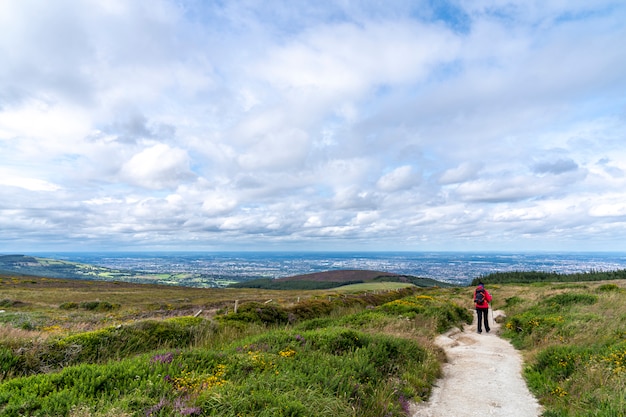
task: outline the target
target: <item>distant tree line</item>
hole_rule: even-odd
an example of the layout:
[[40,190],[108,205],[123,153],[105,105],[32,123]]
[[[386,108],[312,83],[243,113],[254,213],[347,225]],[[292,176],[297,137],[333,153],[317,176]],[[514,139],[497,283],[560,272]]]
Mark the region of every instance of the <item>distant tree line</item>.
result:
[[575,273],[565,273],[534,271],[523,271],[495,272],[484,275],[474,279],[470,285],[474,286],[481,282],[488,284],[517,283],[550,282],[569,282],[626,279],[626,269],[610,271],[598,271],[593,269],[587,272]]

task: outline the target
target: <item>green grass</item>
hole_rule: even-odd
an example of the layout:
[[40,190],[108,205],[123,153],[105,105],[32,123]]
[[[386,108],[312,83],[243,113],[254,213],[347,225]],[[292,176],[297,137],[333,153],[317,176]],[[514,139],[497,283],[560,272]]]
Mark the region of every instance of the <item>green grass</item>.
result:
[[577,416],[610,417],[626,415],[626,293],[622,288],[624,280],[611,283],[582,283],[566,285],[561,284],[517,286],[503,286],[508,292],[515,288],[531,294],[525,297],[513,296],[507,299],[509,317],[504,325],[506,337],[510,338],[513,344],[524,351],[527,361],[524,374],[530,388],[545,408],[544,416]]
[[[292,416],[405,415],[406,399],[421,399],[428,395],[432,382],[439,372],[439,365],[431,353],[414,341],[381,334],[371,334],[341,327],[331,327],[323,329],[305,331],[285,330],[269,330],[260,335],[242,338],[219,350],[202,348],[160,351],[96,365],[86,363],[66,367],[57,372],[41,374],[32,377],[14,378],[0,385],[0,411],[5,416],[29,415],[34,416],[68,415],[75,406],[103,411],[114,409],[133,415],[149,415]],[[92,334],[87,339],[102,339],[102,335]]]
[[[0,416],[216,416],[407,416],[409,403],[427,398],[435,379],[440,375],[440,352],[431,342],[439,329],[460,325],[472,317],[464,309],[444,298],[446,294],[433,289],[385,287],[365,294],[341,293],[332,290],[293,293],[257,291],[254,298],[249,290],[213,290],[131,285],[124,283],[111,283],[5,277],[0,281],[8,311],[0,328]],[[50,297],[41,297],[40,289],[47,288]],[[238,312],[234,312],[234,300],[238,300]],[[208,314],[196,314],[203,309],[210,309]]]
[[[5,276],[0,278],[2,313],[0,317],[0,416],[57,416],[80,417],[147,416],[407,416],[409,402],[427,399],[445,358],[433,342],[436,334],[471,321],[472,288],[379,288],[374,291],[281,291],[238,289],[207,289]],[[502,331],[525,356],[524,377],[544,408],[544,417],[588,416],[601,417],[626,416],[626,280],[603,282],[500,284],[487,286],[494,298],[494,308],[507,311]]]

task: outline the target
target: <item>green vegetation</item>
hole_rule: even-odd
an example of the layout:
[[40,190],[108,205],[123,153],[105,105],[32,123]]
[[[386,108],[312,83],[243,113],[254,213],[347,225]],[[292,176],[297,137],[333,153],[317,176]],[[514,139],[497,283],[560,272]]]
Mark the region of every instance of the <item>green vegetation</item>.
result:
[[208,288],[220,288],[225,287],[238,281],[239,277],[215,277],[207,274],[197,273],[157,273],[153,274],[129,270],[115,269],[60,260],[22,255],[0,255],[0,272],[8,275],[15,274],[40,277],[104,281],[113,281],[149,284],[162,284]]
[[259,279],[236,283],[230,285],[231,288],[252,288],[276,290],[310,290],[331,289],[346,285],[359,283],[363,281],[332,282],[324,281],[307,281],[303,280],[293,281],[280,281],[268,278],[262,278],[264,279]]
[[581,273],[576,273],[564,274],[553,272],[529,271],[494,272],[474,279],[470,285],[475,286],[481,281],[486,284],[521,283],[528,283],[545,282],[549,283],[560,282],[576,282],[599,281],[609,280],[626,279],[626,269],[622,270],[608,271],[592,271]]
[[[0,416],[57,416],[80,417],[147,416],[407,416],[410,403],[428,398],[444,357],[432,342],[437,334],[472,320],[471,288],[419,288],[405,284],[373,282],[325,290],[276,291],[261,289],[207,289],[17,276],[0,276],[1,306],[5,312],[0,314]],[[506,311],[502,332],[525,356],[524,376],[545,409],[543,417],[589,416],[606,417],[626,415],[626,279],[605,281],[568,282],[569,279],[518,284],[488,284],[497,308]]]
[[[353,285],[378,283],[383,285],[387,285],[391,283],[404,284],[403,286],[412,285],[419,287],[448,287],[452,285],[431,279],[411,276],[389,274],[381,272],[369,271],[338,270],[328,274],[317,273],[299,276],[276,279],[271,279],[265,278],[236,283],[230,285],[231,288],[253,288],[277,290],[315,290],[330,289]],[[361,279],[354,279],[357,275]],[[321,276],[323,279],[317,279]]]
[[[3,416],[35,415],[69,415],[79,405],[93,413],[100,413],[115,409],[131,415],[168,416],[172,415],[269,416],[336,416],[355,415],[404,415],[407,399],[428,395],[429,384],[437,374],[437,363],[430,358],[428,352],[413,341],[338,328],[298,332],[275,330],[235,342],[218,351],[206,349],[156,352],[103,365],[80,365],[66,368],[57,373],[10,380],[0,386],[0,402]],[[415,385],[414,380],[422,380],[426,374],[431,379]]]
[[420,289],[413,286],[388,290],[379,282],[376,292],[269,292],[245,290],[215,290],[10,276],[0,278],[6,312],[1,315],[0,336],[0,416],[8,416],[310,416],[406,416],[410,402],[425,399],[440,371],[441,352],[430,342],[437,332],[472,320],[467,310],[449,301],[440,288]]
[[607,417],[626,415],[626,292],[622,289],[626,282],[602,283],[591,281],[572,284],[551,284],[539,283],[520,286],[507,285],[497,287],[496,293],[517,294],[505,299],[508,317],[504,325],[504,336],[510,338],[515,347],[523,350],[527,363],[524,374],[530,388],[545,408],[544,417],[582,416]]
[[373,292],[382,291],[397,290],[412,287],[413,284],[398,282],[370,282],[368,283],[364,283],[344,285],[336,289],[337,292],[342,293],[356,293]]

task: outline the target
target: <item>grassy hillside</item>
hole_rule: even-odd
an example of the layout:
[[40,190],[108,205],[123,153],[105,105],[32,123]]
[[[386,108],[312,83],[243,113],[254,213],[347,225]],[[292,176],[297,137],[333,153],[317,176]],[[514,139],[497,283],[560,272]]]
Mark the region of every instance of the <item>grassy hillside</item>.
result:
[[564,283],[537,283],[517,286],[503,285],[496,291],[504,298],[500,302],[508,313],[504,336],[510,338],[514,345],[524,352],[527,362],[524,373],[530,387],[546,408],[545,417],[570,416],[584,416],[605,417],[626,415],[626,280],[613,280],[611,281]]
[[[328,290],[286,291],[240,289],[210,289],[12,276],[0,276],[0,416],[349,416],[408,416],[410,402],[427,398],[445,359],[432,342],[438,333],[471,320],[471,287],[466,288],[368,287],[371,283]],[[504,333],[525,356],[524,377],[545,408],[544,417],[579,416],[609,417],[626,415],[626,280],[566,283],[488,284],[496,309],[505,309]]]
[[247,277],[229,276],[214,276],[210,274],[188,272],[170,273],[148,273],[139,271],[116,269],[61,260],[23,255],[0,255],[0,273],[27,276],[34,276],[52,278],[104,281],[112,281],[147,284],[186,286],[204,288],[221,288],[226,287],[283,290],[313,290],[334,288],[350,284],[369,282],[400,282],[411,283],[419,287],[427,287],[436,286],[443,287],[451,285],[436,280],[384,272],[364,270],[348,270],[328,271],[275,279],[264,278],[251,280]]
[[227,286],[237,281],[237,277],[215,277],[207,274],[195,273],[148,273],[139,271],[116,269],[68,261],[46,258],[21,255],[0,255],[0,273],[26,276],[103,281],[116,281],[149,284],[165,284],[208,288]]
[[431,279],[371,270],[333,270],[329,271],[293,276],[275,279],[260,279],[243,282],[230,285],[230,287],[237,288],[250,288],[283,290],[306,289],[312,290],[337,288],[342,286],[365,283],[382,282],[390,282],[410,284],[419,287],[449,287],[453,285]]
[[5,416],[296,416],[404,416],[410,403],[427,397],[440,369],[440,352],[430,343],[436,332],[467,322],[471,317],[466,310],[440,297],[439,289],[403,288],[347,291],[273,291],[238,289],[209,289],[13,276],[0,277],[3,311],[0,315],[0,415]]

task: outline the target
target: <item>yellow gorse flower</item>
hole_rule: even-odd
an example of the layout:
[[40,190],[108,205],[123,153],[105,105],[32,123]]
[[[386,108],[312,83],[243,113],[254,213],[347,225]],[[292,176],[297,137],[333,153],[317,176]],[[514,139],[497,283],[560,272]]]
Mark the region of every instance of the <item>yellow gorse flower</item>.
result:
[[558,386],[551,391],[551,395],[558,397],[564,397],[568,395],[568,392],[562,388]]
[[285,348],[287,349],[282,350],[278,353],[281,357],[285,357],[286,358],[292,357],[296,355],[296,351],[290,348]]
[[615,351],[601,358],[605,362],[606,362],[615,374],[620,374],[626,371],[626,349],[622,349],[624,350]]
[[228,381],[225,378],[227,371],[226,365],[218,364],[213,374],[208,375],[204,374],[200,375],[184,370],[181,376],[171,379],[176,390],[196,394],[208,389],[223,385]]

